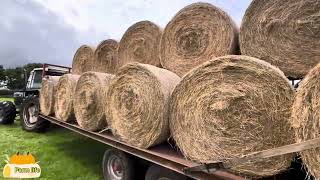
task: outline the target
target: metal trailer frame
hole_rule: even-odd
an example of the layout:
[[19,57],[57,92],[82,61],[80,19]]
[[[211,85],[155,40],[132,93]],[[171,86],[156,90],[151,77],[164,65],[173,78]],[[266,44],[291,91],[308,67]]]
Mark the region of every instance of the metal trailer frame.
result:
[[163,144],[153,147],[149,149],[142,149],[125,143],[117,139],[113,136],[111,132],[107,131],[99,133],[86,130],[80,127],[74,123],[69,123],[61,121],[53,117],[40,114],[39,117],[49,121],[55,124],[95,140],[127,153],[150,162],[161,166],[179,173],[191,178],[198,179],[226,179],[241,180],[245,178],[230,173],[223,170],[218,170],[210,173],[210,174],[203,171],[193,172],[189,172],[185,171],[185,169],[201,165],[185,159],[184,159],[181,153],[180,153],[168,144]]

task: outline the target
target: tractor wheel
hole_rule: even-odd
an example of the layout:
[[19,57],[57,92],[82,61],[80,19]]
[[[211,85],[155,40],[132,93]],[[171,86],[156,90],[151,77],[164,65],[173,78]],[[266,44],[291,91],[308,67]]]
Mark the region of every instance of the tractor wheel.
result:
[[21,107],[22,107],[20,113],[21,120],[20,120],[22,127],[23,130],[31,132],[42,132],[46,131],[50,124],[50,122],[39,117],[39,109],[40,111],[39,104],[39,97],[34,95],[32,96],[30,96],[25,99]]
[[3,101],[5,102],[0,102],[0,124],[10,124],[14,123],[14,120],[16,116],[16,108],[13,102],[7,101]]

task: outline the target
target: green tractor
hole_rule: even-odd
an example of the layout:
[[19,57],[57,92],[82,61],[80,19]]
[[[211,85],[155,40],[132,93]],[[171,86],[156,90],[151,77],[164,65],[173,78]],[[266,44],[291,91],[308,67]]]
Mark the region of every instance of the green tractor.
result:
[[43,78],[49,78],[52,76],[61,76],[64,74],[71,72],[71,68],[67,67],[49,64],[43,64],[43,68],[34,68],[30,73],[28,79],[26,74],[24,75],[25,79],[25,87],[23,90],[14,92],[14,103],[9,101],[0,102],[0,124],[11,124],[15,121],[16,114],[20,114],[20,122],[23,129],[27,131],[41,132],[42,131],[49,127],[49,122],[42,119],[38,117],[39,112],[40,108],[39,103],[39,92]]

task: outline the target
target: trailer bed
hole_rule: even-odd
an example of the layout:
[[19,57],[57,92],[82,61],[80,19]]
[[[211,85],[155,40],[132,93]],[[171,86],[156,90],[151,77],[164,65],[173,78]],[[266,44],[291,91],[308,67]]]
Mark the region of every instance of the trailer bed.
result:
[[200,165],[185,159],[184,158],[181,153],[180,153],[167,143],[162,144],[148,149],[143,149],[130,145],[119,140],[114,137],[110,131],[107,131],[100,133],[88,131],[80,127],[74,123],[69,123],[61,121],[53,117],[40,114],[40,117],[53,123],[70,130],[83,135],[92,139],[100,142],[133,155],[140,158],[151,162],[159,165],[187,176],[196,179],[235,179],[239,180],[244,178],[235,175],[222,170],[216,171],[210,174],[203,172],[194,172],[189,174],[185,174],[183,170],[185,168]]

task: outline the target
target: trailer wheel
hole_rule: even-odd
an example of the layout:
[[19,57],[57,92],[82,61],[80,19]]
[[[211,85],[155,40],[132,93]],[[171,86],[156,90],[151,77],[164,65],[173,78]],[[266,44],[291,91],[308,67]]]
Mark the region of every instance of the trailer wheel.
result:
[[113,149],[109,149],[105,151],[103,159],[103,165],[102,163],[103,169],[104,180],[130,180],[134,179],[134,171],[133,160],[125,153],[121,151]]
[[30,96],[25,99],[22,105],[22,108],[20,112],[20,116],[21,120],[20,119],[21,125],[23,130],[31,132],[43,132],[49,127],[50,123],[50,122],[39,117],[39,99],[38,97],[34,95],[35,96]]
[[145,180],[186,180],[187,178],[187,177],[183,175],[162,167],[158,165],[151,165],[148,169],[146,173]]
[[9,101],[2,101],[4,102],[0,102],[0,124],[10,124],[14,123],[14,120],[16,116],[16,108],[14,104],[15,103],[13,103]]

